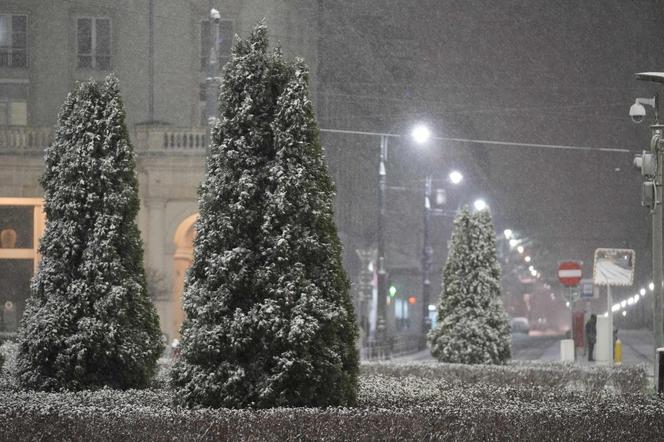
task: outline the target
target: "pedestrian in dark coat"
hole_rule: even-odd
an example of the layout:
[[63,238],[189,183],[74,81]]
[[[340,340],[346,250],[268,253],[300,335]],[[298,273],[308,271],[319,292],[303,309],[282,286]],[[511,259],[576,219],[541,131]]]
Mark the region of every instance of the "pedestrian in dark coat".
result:
[[596,324],[597,318],[595,314],[591,314],[590,318],[587,322],[585,326],[585,332],[588,345],[588,361],[594,361],[593,352],[596,341],[597,333],[596,328]]

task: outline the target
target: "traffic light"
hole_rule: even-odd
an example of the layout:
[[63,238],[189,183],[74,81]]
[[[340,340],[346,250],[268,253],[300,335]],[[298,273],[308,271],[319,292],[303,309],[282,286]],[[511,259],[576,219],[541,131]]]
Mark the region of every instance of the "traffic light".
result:
[[389,287],[388,292],[390,297],[394,298],[395,297],[397,293],[397,289],[395,285],[391,284]]
[[416,298],[415,296],[410,296],[406,299],[408,300],[408,304],[412,305],[416,304],[417,299]]

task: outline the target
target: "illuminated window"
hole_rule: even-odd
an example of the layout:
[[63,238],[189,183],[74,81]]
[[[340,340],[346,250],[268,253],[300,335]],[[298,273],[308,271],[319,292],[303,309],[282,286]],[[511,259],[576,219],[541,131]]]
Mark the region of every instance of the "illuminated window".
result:
[[39,260],[38,246],[44,227],[44,214],[42,209],[43,201],[38,198],[0,198],[0,333],[12,333],[16,332],[28,298],[30,293],[30,282]]

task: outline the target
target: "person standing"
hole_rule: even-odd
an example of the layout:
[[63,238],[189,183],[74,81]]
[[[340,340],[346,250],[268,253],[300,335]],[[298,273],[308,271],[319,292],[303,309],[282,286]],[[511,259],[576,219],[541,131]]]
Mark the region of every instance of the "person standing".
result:
[[595,314],[591,314],[591,316],[585,326],[585,331],[586,337],[588,344],[588,361],[594,361],[593,352],[596,341],[596,334],[597,336],[596,328],[596,324],[597,318]]

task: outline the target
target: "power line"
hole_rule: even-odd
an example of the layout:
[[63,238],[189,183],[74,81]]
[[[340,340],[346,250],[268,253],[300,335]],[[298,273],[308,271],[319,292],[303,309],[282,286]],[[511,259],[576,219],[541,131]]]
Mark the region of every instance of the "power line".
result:
[[[433,140],[440,141],[445,141],[474,144],[479,144],[514,147],[527,147],[547,149],[572,150],[597,152],[620,153],[633,153],[633,150],[622,148],[606,148],[585,146],[546,144],[505,141],[475,139],[440,137],[432,137]],[[404,136],[399,134],[336,129],[329,129],[321,128],[319,132],[329,133],[359,135],[368,136],[383,136],[393,138],[401,138]]]

